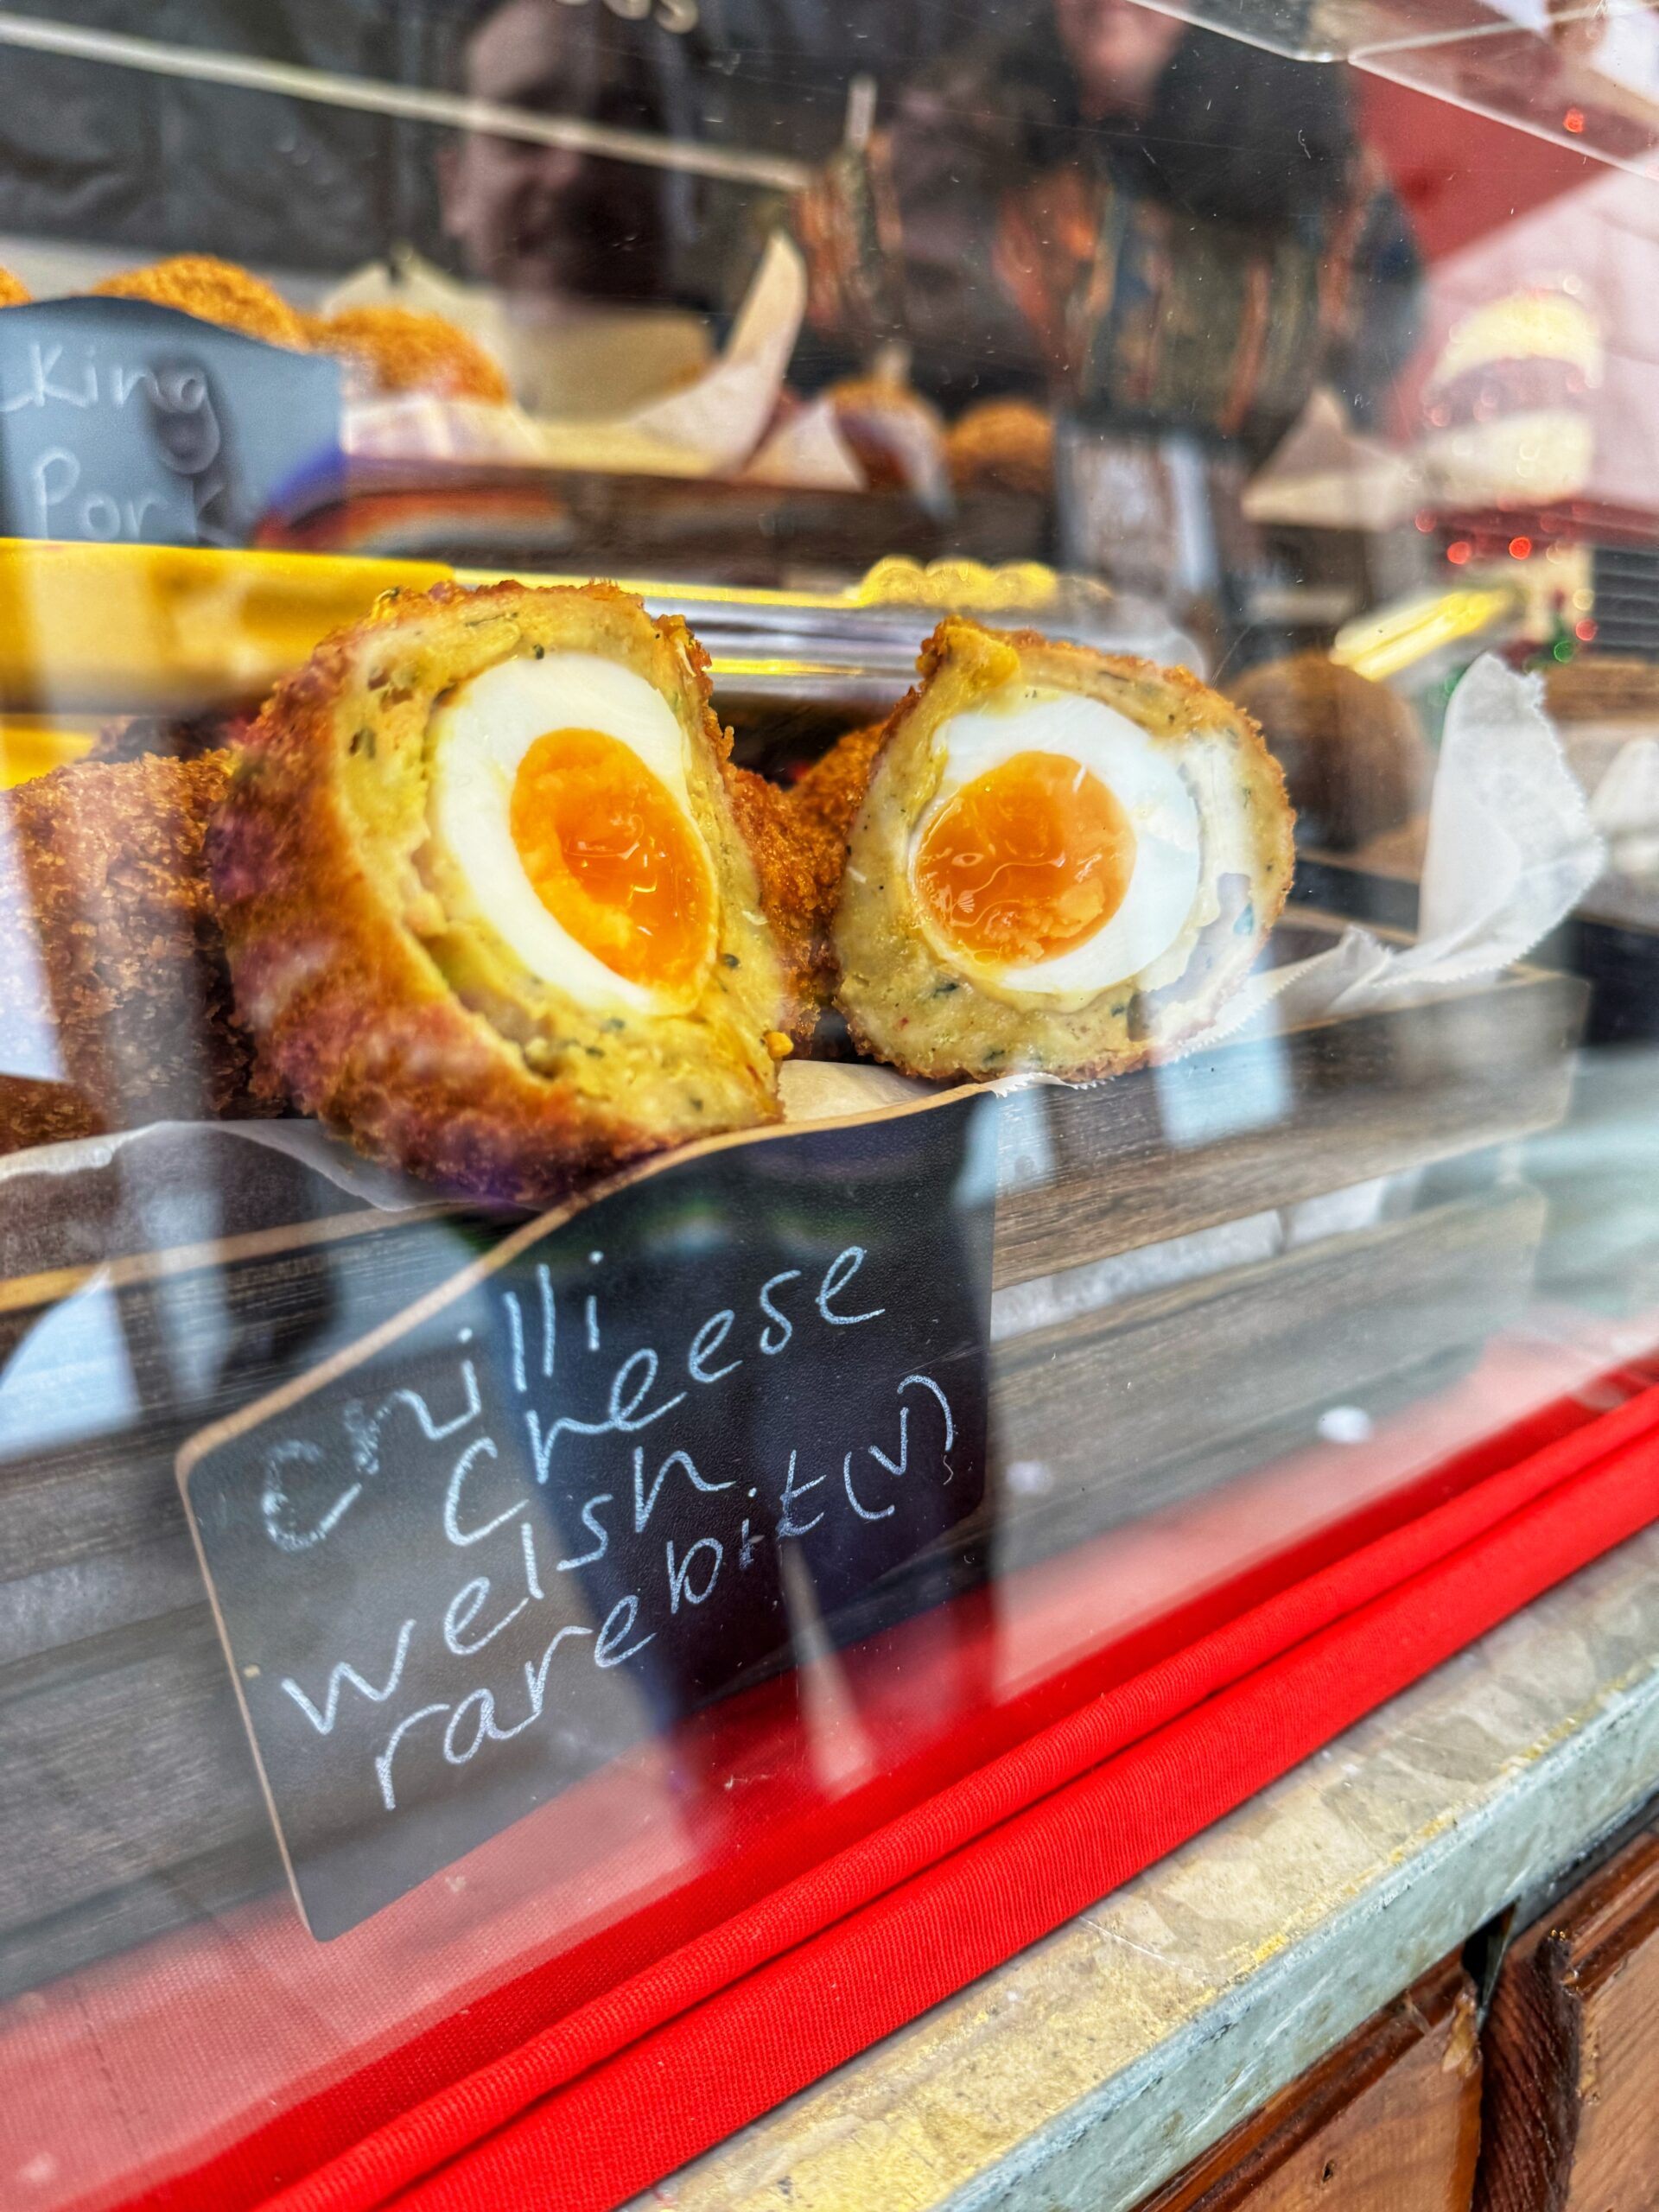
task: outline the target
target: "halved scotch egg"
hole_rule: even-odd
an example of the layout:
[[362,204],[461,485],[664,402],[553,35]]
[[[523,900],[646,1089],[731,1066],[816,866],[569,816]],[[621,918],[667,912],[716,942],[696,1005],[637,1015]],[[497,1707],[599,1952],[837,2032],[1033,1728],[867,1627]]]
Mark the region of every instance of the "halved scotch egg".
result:
[[242,753],[210,836],[209,857],[240,1014],[257,1039],[263,1077],[379,1159],[482,1197],[546,1204],[594,1173],[679,1141],[773,1119],[789,990],[742,818],[741,784],[709,707],[705,656],[677,619],[653,621],[638,600],[610,585],[539,589],[512,584],[393,599],[375,619],[333,638],[269,702]]
[[[918,1076],[976,1079],[1033,1068],[1078,1080],[1131,1069],[1201,1030],[1249,971],[1286,899],[1292,872],[1292,815],[1280,772],[1249,716],[1183,671],[948,618],[923,648],[921,683],[893,713],[874,754],[864,733],[849,741],[848,774],[867,779],[850,825],[832,930],[841,1008],[863,1048]],[[802,804],[825,801],[847,782],[832,754],[802,789]]]

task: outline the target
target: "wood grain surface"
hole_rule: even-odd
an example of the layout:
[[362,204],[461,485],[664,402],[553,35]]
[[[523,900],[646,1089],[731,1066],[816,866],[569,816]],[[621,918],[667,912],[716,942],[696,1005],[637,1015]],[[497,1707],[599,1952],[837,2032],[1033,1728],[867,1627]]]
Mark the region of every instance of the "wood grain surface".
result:
[[[357,1239],[312,1255],[168,1284],[175,1323],[229,1293],[232,1356],[193,1414],[176,1402],[154,1283],[117,1294],[129,1352],[154,1411],[143,1427],[67,1447],[8,1478],[0,1528],[0,1574],[8,1575],[10,1662],[0,1672],[0,1989],[28,1986],[49,1957],[60,1969],[192,1914],[197,1895],[173,1873],[206,1853],[252,1891],[281,1880],[256,1775],[196,1571],[172,1472],[172,1451],[213,1404],[232,1405],[279,1365],[290,1331],[352,1309],[372,1240]],[[986,1509],[950,1541],[1003,1573],[1176,1498],[1211,1488],[1310,1433],[1317,1410],[1478,1344],[1522,1306],[1541,1223],[1541,1203],[1526,1188],[1502,1188],[1092,1312],[997,1347],[994,1359],[994,1478]],[[410,1295],[451,1261],[432,1223],[376,1240]],[[880,1585],[837,1633],[855,1636],[915,1608],[930,1560]],[[1013,1460],[1048,1470],[1048,1493],[1015,1495],[1006,1478]]]
[[1137,2208],[1137,2212],[1469,2212],[1479,2139],[1481,2065],[1473,1988],[1455,1956],[1447,1960]]
[[1454,998],[1231,1044],[1095,1089],[1027,1093],[1029,1179],[1021,1179],[1018,1122],[1005,1140],[1005,1187],[999,1195],[994,1279],[1000,1288],[1058,1267],[1074,1265],[1371,1179],[1491,1147],[1556,1123],[1567,1109],[1571,1049],[1583,1011],[1585,988],[1574,978],[1520,970]]
[[1524,1933],[1511,1948],[1500,1972],[1485,2029],[1488,2075],[1475,2212],[1643,2212],[1659,2204],[1659,1834],[1641,1835]]
[[[226,1143],[208,1184],[188,1141],[154,1173],[122,1154],[83,1177],[24,1179],[0,1236],[0,1349],[11,1432],[0,1440],[0,1987],[16,1987],[200,1910],[196,1877],[215,1898],[264,1886],[275,1869],[268,1828],[182,1516],[172,1462],[184,1439],[355,1340],[447,1278],[504,1232],[504,1224],[457,1211],[376,1216],[274,1156]],[[1002,1573],[1248,1469],[1306,1435],[1320,1408],[1433,1384],[1521,1311],[1542,1222],[1536,1195],[1475,1172],[1465,1194],[1392,1220],[1080,1312],[996,1346],[995,1471],[980,1525],[953,1532],[957,1552]],[[1520,969],[1442,1001],[1243,1042],[1104,1087],[1033,1091],[1011,1103],[1001,1147],[994,1277],[1005,1288],[1442,1160],[1476,1158],[1564,1111],[1580,985]],[[837,1631],[855,1635],[921,1602],[899,1580]],[[267,1240],[272,1204],[295,1236]]]

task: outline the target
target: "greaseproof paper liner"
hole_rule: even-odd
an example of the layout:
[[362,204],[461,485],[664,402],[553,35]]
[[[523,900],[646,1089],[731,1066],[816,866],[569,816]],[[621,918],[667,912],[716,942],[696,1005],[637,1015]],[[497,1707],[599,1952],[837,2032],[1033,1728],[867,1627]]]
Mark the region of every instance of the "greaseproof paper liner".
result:
[[[772,420],[804,317],[808,288],[804,262],[794,245],[780,232],[770,238],[722,354],[693,384],[617,416],[561,421],[519,408],[410,394],[365,400],[347,406],[342,434],[345,449],[353,456],[406,460],[499,461],[576,471],[696,478],[735,474],[755,454]],[[862,476],[855,469],[852,485],[827,460],[821,434],[804,439],[802,479],[772,473],[766,481],[819,485],[830,467],[837,487],[861,488]],[[784,445],[772,467],[780,468],[791,448]]]
[[[687,388],[631,412],[615,428],[680,454],[701,466],[686,473],[728,473],[739,467],[755,452],[772,418],[804,315],[808,279],[804,257],[785,234],[775,232],[769,241],[725,349],[710,372]],[[604,425],[581,425],[584,439]],[[550,427],[542,424],[544,442]]]
[[1410,458],[1354,429],[1342,400],[1326,386],[1313,392],[1300,417],[1243,491],[1240,505],[1250,521],[1366,531],[1387,531],[1408,518],[1427,496],[1421,474]]
[[865,473],[842,435],[833,404],[821,397],[772,434],[741,473],[743,481],[794,488],[859,492],[867,488]]
[[[159,1135],[200,1142],[222,1137],[253,1143],[286,1155],[360,1203],[387,1212],[430,1205],[443,1195],[436,1186],[400,1171],[370,1162],[313,1119],[228,1122],[158,1121],[134,1129],[37,1146],[0,1156],[0,1205],[10,1179],[33,1174],[72,1175],[104,1169],[135,1144]],[[867,1113],[878,1107],[913,1103],[941,1088],[883,1067],[802,1061],[780,1070],[780,1092],[785,1123],[794,1124]]]
[[1448,704],[1431,803],[1416,942],[1403,949],[1387,946],[1361,925],[1349,928],[1333,948],[1307,960],[1252,976],[1210,1029],[1183,1049],[1189,1055],[1238,1033],[1273,1007],[1280,1028],[1380,1008],[1468,985],[1522,958],[1571,912],[1605,868],[1605,850],[1544,708],[1541,679],[1514,673],[1493,655],[1484,655],[1469,668]]

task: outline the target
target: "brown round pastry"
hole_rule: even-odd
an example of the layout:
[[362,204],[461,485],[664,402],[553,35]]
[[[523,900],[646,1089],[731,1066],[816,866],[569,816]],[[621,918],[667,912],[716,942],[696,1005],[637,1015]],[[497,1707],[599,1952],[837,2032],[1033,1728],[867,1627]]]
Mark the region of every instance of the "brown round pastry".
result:
[[440,315],[388,304],[346,308],[330,316],[308,318],[306,327],[314,346],[359,365],[382,393],[423,392],[442,397],[506,405],[512,397],[507,380],[499,363],[466,332]]
[[790,978],[792,1004],[787,1027],[795,1043],[810,1043],[822,1015],[833,1003],[838,972],[830,932],[845,860],[849,831],[862,798],[872,760],[886,732],[883,724],[848,733],[791,788],[782,788],[750,771],[738,771],[735,798],[760,872],[764,896]]
[[0,267],[0,307],[29,304],[33,296],[22,282],[9,270]]
[[1012,397],[983,401],[965,410],[947,435],[947,456],[952,479],[958,491],[991,486],[1036,496],[1047,496],[1052,492],[1054,471],[1054,423],[1049,412],[1029,400]]
[[[903,1071],[940,1079],[982,1079],[1031,1069],[1078,1080],[1132,1070],[1202,1031],[1249,971],[1285,902],[1293,867],[1292,817],[1279,769],[1249,718],[1185,671],[948,617],[922,651],[922,681],[886,724],[851,827],[833,925],[838,1003],[857,1042]],[[863,748],[849,742],[841,766],[824,768],[824,806],[844,807]]]
[[207,255],[181,255],[107,278],[92,289],[97,296],[138,299],[179,310],[269,343],[297,350],[307,350],[308,342],[301,317],[269,284],[233,264]]
[[1382,684],[1366,678],[1314,650],[1258,665],[1228,683],[1229,696],[1261,725],[1283,769],[1306,844],[1338,852],[1352,851],[1407,822],[1426,797],[1429,760],[1419,722],[1410,705]]
[[638,599],[610,584],[539,589],[509,583],[391,597],[378,617],[334,635],[272,696],[249,735],[211,837],[210,860],[238,1000],[271,1079],[368,1154],[486,1198],[545,1205],[596,1173],[677,1143],[775,1119],[787,988],[723,734],[709,710],[706,657],[677,617],[653,620]]
[[936,408],[906,385],[883,376],[869,375],[843,380],[831,386],[828,393],[841,435],[858,461],[872,490],[902,489],[931,498],[946,483],[944,421]]
[[0,1150],[167,1118],[242,1117],[274,1109],[253,1095],[253,1042],[232,1019],[230,984],[202,853],[207,822],[229,783],[230,757],[221,751],[184,760],[149,755],[119,763],[75,762],[0,794],[0,1064],[25,1066],[52,1039],[62,1083],[0,1084]]

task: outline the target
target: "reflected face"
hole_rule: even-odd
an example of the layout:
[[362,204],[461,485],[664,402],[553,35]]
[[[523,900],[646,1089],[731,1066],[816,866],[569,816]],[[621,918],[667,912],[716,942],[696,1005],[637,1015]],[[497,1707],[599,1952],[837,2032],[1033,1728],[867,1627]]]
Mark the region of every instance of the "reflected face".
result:
[[1054,0],[1055,22],[1059,38],[1078,80],[1081,105],[1086,115],[1144,112],[1164,67],[1183,35],[1185,25],[1177,18],[1160,14],[1135,0]]
[[[461,140],[443,173],[445,229],[463,247],[472,272],[512,292],[600,298],[650,298],[657,290],[661,252],[660,174],[630,164],[599,160],[577,151],[473,131]],[[464,90],[474,98],[534,112],[654,131],[660,130],[638,49],[613,43],[619,33],[603,17],[561,0],[506,0],[474,34],[466,48]]]

